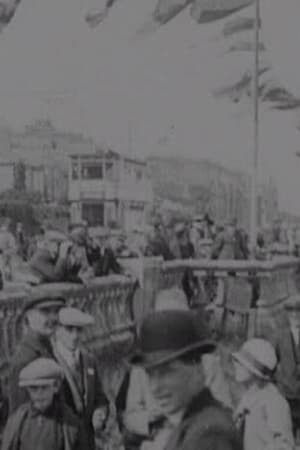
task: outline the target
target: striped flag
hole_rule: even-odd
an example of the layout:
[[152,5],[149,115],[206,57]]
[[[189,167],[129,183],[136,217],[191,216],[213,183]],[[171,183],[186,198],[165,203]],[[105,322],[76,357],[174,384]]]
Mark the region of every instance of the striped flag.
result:
[[204,23],[213,22],[224,18],[239,11],[240,10],[251,5],[253,2],[253,0],[194,0],[191,10],[191,17],[199,23]]
[[[199,23],[205,23],[215,21],[230,15],[252,4],[254,0],[158,0],[153,15],[153,20],[160,25],[164,25],[176,17],[180,13],[189,6],[191,6],[191,16]],[[107,0],[106,6],[102,9],[96,9],[89,12],[86,16],[86,21],[91,28],[95,28],[102,22],[109,12],[111,8],[118,0]]]
[[199,23],[203,23],[212,22],[226,17],[252,4],[254,0],[159,0],[153,15],[154,19],[162,25],[163,25],[171,20],[189,5],[191,5],[191,17]]

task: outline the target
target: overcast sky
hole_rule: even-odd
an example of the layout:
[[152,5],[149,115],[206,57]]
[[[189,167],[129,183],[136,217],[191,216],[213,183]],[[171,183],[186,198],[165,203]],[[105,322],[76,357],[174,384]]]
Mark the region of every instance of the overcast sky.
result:
[[[251,105],[246,103],[237,107],[224,100],[215,100],[211,94],[212,90],[239,75],[251,61],[251,53],[237,60],[222,56],[222,43],[215,38],[221,24],[198,27],[186,13],[181,14],[175,21],[147,36],[138,32],[149,19],[156,0],[120,0],[104,23],[95,30],[90,30],[84,20],[85,13],[91,7],[101,4],[102,0],[23,0],[12,23],[0,36],[0,121],[18,128],[41,116],[49,116],[57,126],[84,133],[121,151],[127,151],[132,141],[132,152],[141,156],[155,152],[212,158],[228,165],[247,170],[251,164],[253,130],[251,116]],[[300,139],[294,114],[269,111],[264,108],[261,115],[261,177],[271,173],[278,179],[281,207],[300,214],[300,160],[295,155]]]

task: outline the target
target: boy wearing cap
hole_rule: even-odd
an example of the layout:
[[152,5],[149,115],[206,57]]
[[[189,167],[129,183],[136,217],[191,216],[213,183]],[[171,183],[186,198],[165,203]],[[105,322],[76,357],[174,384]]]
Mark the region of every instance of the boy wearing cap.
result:
[[239,404],[235,414],[236,422],[242,433],[244,444],[244,450],[290,450],[294,449],[294,441],[292,429],[292,424],[290,408],[287,401],[281,394],[273,381],[277,365],[277,357],[273,347],[267,340],[255,338],[249,340],[243,345],[239,351],[233,354],[236,381],[245,387],[245,391]]
[[216,401],[205,384],[205,378],[201,360],[202,356],[215,350],[216,344],[209,339],[204,329],[202,336],[197,329],[196,331],[194,317],[190,311],[168,310],[170,311],[158,311],[149,315],[142,324],[140,332],[140,352],[134,357],[132,362],[142,366],[146,370],[149,380],[150,391],[159,409],[164,414],[165,419],[160,430],[150,437],[148,442],[144,442],[142,449],[153,450],[241,450],[242,447],[234,428],[230,413]]
[[13,415],[9,418],[5,428],[2,443],[2,450],[85,450],[82,440],[82,436],[80,423],[78,419],[61,401],[58,394],[61,386],[62,373],[60,368],[54,360],[47,358],[40,358],[35,360],[21,370],[19,378],[19,386],[27,391],[30,401],[20,406]]
[[66,304],[64,298],[51,296],[49,293],[45,294],[38,293],[32,297],[32,299],[26,303],[23,309],[23,319],[27,328],[27,331],[20,343],[18,348],[12,358],[10,363],[11,369],[9,380],[8,392],[9,396],[9,406],[10,414],[19,406],[27,400],[26,392],[18,388],[18,380],[21,369],[34,360],[40,357],[53,357],[50,338],[55,328],[57,322],[58,310]]
[[78,309],[69,307],[60,309],[58,320],[58,325],[55,338],[53,341],[53,349],[56,360],[60,365],[64,374],[64,380],[62,388],[62,394],[67,405],[81,418],[84,430],[87,440],[86,450],[94,449],[95,430],[101,432],[105,426],[109,411],[107,399],[103,391],[102,384],[99,375],[96,358],[81,347],[81,338],[83,333],[86,328],[95,322],[92,316],[83,312]]

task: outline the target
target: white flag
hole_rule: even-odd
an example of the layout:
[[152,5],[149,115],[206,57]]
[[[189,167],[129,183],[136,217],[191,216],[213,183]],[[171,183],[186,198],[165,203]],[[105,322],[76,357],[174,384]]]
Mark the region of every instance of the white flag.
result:
[[270,54],[270,59],[275,73],[286,89],[294,95],[300,98],[300,71],[299,67],[300,45],[300,30],[299,26],[300,12],[300,0],[261,0],[262,37],[267,50]]

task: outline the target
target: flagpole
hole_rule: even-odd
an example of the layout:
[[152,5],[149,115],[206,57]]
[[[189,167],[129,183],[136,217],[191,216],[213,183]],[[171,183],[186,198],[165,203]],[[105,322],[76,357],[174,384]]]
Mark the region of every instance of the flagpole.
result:
[[251,255],[253,259],[255,256],[255,252],[257,236],[257,221],[258,217],[257,204],[258,182],[259,147],[259,87],[258,83],[259,73],[259,40],[260,18],[260,0],[255,0],[255,15],[254,38],[254,62],[253,85],[253,109],[254,113],[253,118],[253,158],[251,178],[251,216],[250,233]]

